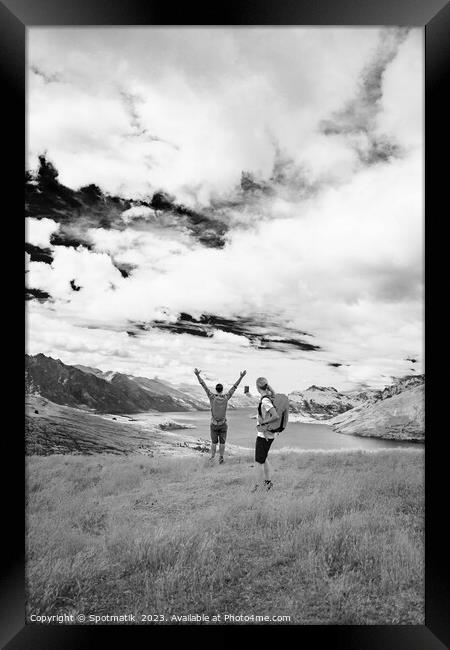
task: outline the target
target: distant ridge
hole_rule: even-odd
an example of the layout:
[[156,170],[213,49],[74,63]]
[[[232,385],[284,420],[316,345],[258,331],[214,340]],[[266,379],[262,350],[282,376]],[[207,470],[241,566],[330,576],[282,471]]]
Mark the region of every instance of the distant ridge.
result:
[[[91,410],[98,413],[127,414],[149,411],[165,412],[176,411],[209,410],[209,403],[200,386],[188,384],[173,385],[165,381],[111,371],[105,372],[93,367],[81,365],[72,366],[42,354],[26,355],[26,393],[38,395],[56,404]],[[303,391],[294,391],[289,394],[290,411],[297,416],[297,421],[327,421],[338,433],[345,433],[397,439],[422,440],[424,435],[423,412],[423,394],[425,378],[423,374],[398,378],[383,390],[371,389],[341,393],[333,387],[324,387],[313,385]],[[230,403],[230,408],[255,407],[259,398],[255,395],[235,394]]]
[[[395,379],[393,384],[382,389],[368,389],[357,391],[338,392],[334,387],[324,387],[313,385],[303,391],[294,391],[289,394],[291,411],[306,421],[329,421],[332,426],[335,420],[342,426],[338,431],[343,432],[343,421],[348,422],[344,416],[348,413],[350,418],[372,405],[401,394],[410,389],[423,386],[425,381],[425,375],[410,375]],[[402,405],[406,408],[406,400],[399,400],[399,409]],[[386,413],[390,410],[386,407]],[[413,394],[418,395],[420,391]],[[420,426],[416,429],[420,431]]]
[[381,390],[372,389],[358,392],[340,393],[335,387],[322,387],[314,385],[303,391],[294,391],[289,394],[290,407],[292,412],[309,419],[322,420],[327,420],[335,416],[345,412],[365,402],[371,402],[381,397]]
[[35,356],[25,355],[26,385],[26,393],[37,394],[57,404],[89,409],[101,413],[133,413],[153,410],[161,412],[175,411],[198,410],[206,408],[205,403],[172,388],[157,380],[149,380],[120,373],[104,373],[97,369],[84,366],[70,366],[41,353]]

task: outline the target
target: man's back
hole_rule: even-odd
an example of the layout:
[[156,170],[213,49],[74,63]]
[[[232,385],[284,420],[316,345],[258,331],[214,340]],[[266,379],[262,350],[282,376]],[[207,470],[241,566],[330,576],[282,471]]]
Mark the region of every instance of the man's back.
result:
[[229,400],[232,396],[237,388],[240,382],[245,375],[247,371],[242,371],[239,378],[227,392],[223,394],[223,385],[219,383],[216,386],[216,392],[214,393],[211,391],[200,376],[200,371],[195,367],[194,372],[199,382],[205,391],[209,399],[211,408],[211,423],[210,427],[211,435],[211,455],[210,460],[213,461],[216,451],[217,444],[219,441],[219,463],[224,463],[224,452],[228,426],[226,419],[226,412]]
[[226,394],[210,393],[209,398],[211,407],[212,421],[215,424],[221,424],[226,422],[226,414],[228,403],[230,396],[227,392]]
[[229,400],[232,396],[237,388],[240,382],[245,375],[247,371],[242,371],[238,379],[226,393],[222,393],[223,386],[221,384],[217,384],[216,388],[217,392],[213,393],[208,387],[200,376],[200,371],[196,368],[194,371],[199,382],[205,391],[209,399],[211,407],[212,419],[212,424],[222,424],[226,422],[226,412]]

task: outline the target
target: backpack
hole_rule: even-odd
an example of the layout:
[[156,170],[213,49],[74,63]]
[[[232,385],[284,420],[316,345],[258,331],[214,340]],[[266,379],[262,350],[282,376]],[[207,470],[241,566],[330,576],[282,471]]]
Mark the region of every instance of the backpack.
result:
[[211,400],[211,408],[213,423],[219,425],[225,423],[226,419],[226,412],[228,403],[228,399],[223,395],[212,395]]
[[272,422],[268,427],[268,430],[274,433],[280,433],[286,428],[289,417],[289,402],[288,397],[284,394],[278,393],[271,397],[267,395],[262,397],[258,406],[258,414],[262,417],[261,403],[263,398],[266,397],[271,401],[279,417],[277,421]]

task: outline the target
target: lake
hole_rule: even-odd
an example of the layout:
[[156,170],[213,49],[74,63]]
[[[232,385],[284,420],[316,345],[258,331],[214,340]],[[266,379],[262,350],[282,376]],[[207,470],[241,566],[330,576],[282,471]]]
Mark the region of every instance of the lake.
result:
[[[323,423],[313,424],[292,422],[275,440],[272,449],[293,448],[305,450],[334,450],[355,449],[368,450],[392,448],[423,448],[423,443],[404,442],[352,436],[337,433],[330,427]],[[255,427],[256,421],[249,416],[256,414],[254,408],[247,408],[243,409],[229,409],[227,413],[228,425],[227,443],[253,449],[255,443],[256,431]],[[194,411],[192,412],[177,412],[163,413],[167,417],[183,424],[195,425],[196,429],[186,430],[186,434],[209,440],[210,411]],[[132,415],[139,421],[145,421],[146,413]]]

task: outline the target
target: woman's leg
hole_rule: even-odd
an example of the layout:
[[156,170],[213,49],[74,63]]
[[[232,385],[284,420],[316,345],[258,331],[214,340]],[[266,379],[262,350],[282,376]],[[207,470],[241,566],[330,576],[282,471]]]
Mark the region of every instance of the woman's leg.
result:
[[255,453],[256,479],[257,483],[253,491],[257,490],[259,485],[264,483],[268,490],[271,486],[271,473],[272,475],[271,467],[267,460],[267,455],[271,445],[272,441],[259,437],[257,437]]
[[264,479],[264,464],[257,462],[255,462],[256,470],[256,484],[262,484]]
[[271,480],[272,473],[272,469],[269,463],[269,462],[267,458],[263,466],[263,471],[266,482]]
[[265,459],[264,456],[264,445],[262,437],[257,436],[256,440],[255,449],[255,463],[256,483],[262,483],[264,476],[264,469],[263,467]]

